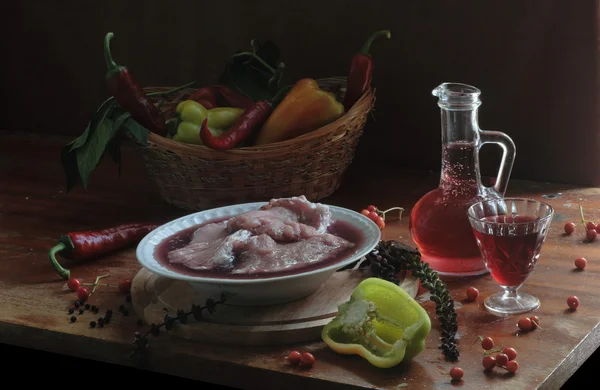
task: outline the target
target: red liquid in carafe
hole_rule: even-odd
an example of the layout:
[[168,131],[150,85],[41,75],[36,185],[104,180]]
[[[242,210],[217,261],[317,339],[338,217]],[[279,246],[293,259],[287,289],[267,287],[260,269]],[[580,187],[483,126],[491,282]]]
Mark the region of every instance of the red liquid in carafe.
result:
[[511,225],[509,234],[509,227],[505,226],[501,228],[497,225],[486,225],[483,232],[473,229],[474,234],[480,246],[485,261],[492,277],[501,285],[518,287],[525,281],[534,268],[539,256],[539,252],[545,236],[539,232],[532,232],[535,218],[524,216],[493,216],[484,218],[480,221],[487,222],[516,223],[533,222],[529,224],[519,225]]
[[472,204],[486,198],[501,196],[486,187],[480,186],[475,171],[478,167],[475,161],[475,144],[470,142],[456,142],[443,145],[442,158],[442,175],[439,187],[424,195],[413,207],[409,221],[409,228],[411,237],[418,247],[423,261],[428,262],[433,269],[442,274],[469,275],[487,273],[467,215],[467,210]]

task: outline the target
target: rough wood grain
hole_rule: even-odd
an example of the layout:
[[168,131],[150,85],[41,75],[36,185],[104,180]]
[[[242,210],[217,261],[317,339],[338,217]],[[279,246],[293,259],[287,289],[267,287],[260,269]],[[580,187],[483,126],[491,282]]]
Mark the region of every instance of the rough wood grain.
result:
[[[267,345],[290,344],[320,340],[321,329],[337,314],[337,305],[347,300],[356,286],[366,276],[360,271],[347,270],[336,273],[313,294],[305,298],[285,304],[256,307],[248,306],[220,305],[214,313],[205,312],[203,322],[191,320],[186,324],[179,324],[173,329],[172,334],[187,339],[203,342],[212,342],[218,344],[243,345]],[[133,307],[137,315],[148,324],[159,324],[163,322],[166,311],[174,315],[178,309],[189,311],[193,304],[202,304],[209,297],[200,293],[184,281],[179,281],[162,277],[142,268],[133,279],[131,294]]]
[[[89,321],[98,317],[86,312],[71,324],[66,310],[75,298],[50,266],[46,253],[63,232],[141,220],[167,221],[187,213],[164,204],[156,194],[141,163],[129,149],[124,150],[124,168],[120,179],[114,165],[107,159],[93,176],[88,191],[76,187],[70,194],[64,194],[64,179],[59,157],[60,147],[70,139],[0,133],[0,293],[0,342],[128,365],[134,331],[148,329],[137,327],[131,304],[115,289],[100,287],[89,300],[102,311],[111,307],[115,314],[110,324],[102,329],[88,327]],[[538,296],[542,303],[537,313],[544,328],[524,334],[515,333],[518,317],[498,318],[487,313],[480,302],[500,288],[487,275],[446,282],[458,307],[460,361],[456,364],[464,368],[466,373],[462,384],[464,388],[557,389],[600,344],[600,242],[584,242],[583,228],[580,223],[575,234],[565,237],[562,227],[567,220],[579,222],[578,205],[583,205],[587,219],[600,221],[600,189],[511,180],[507,194],[547,200],[555,208],[556,213],[538,265],[522,289]],[[410,388],[452,388],[448,373],[454,363],[445,361],[438,347],[439,327],[432,301],[422,304],[431,315],[433,328],[424,350],[414,361],[388,370],[377,369],[358,357],[337,355],[321,342],[252,347],[195,342],[163,333],[151,342],[150,360],[145,369],[247,389],[298,389],[308,387],[316,389],[393,388],[406,382]],[[401,206],[406,208],[405,217],[421,195],[438,185],[438,173],[401,171],[393,167],[370,168],[365,173],[357,166],[352,168],[341,188],[325,202],[358,210],[371,203],[383,208]],[[89,283],[97,275],[110,273],[107,283],[115,283],[124,278],[133,278],[140,269],[132,248],[99,260],[80,264],[65,263],[77,277]],[[516,347],[521,368],[516,375],[506,375],[498,369],[486,375],[481,366],[482,350],[476,342],[478,335],[492,336],[498,345]],[[292,348],[311,351],[318,361],[311,370],[299,370],[286,364],[285,357]],[[407,217],[399,221],[388,223],[383,233],[384,239],[398,239],[409,244]],[[480,290],[480,299],[474,303],[464,303],[465,289],[471,284]],[[567,310],[566,297],[577,294],[582,305],[574,313]],[[578,255],[588,258],[588,265],[584,272],[574,272],[573,261]],[[131,314],[126,317],[117,311],[121,303]],[[555,197],[545,198],[541,196],[561,193]]]

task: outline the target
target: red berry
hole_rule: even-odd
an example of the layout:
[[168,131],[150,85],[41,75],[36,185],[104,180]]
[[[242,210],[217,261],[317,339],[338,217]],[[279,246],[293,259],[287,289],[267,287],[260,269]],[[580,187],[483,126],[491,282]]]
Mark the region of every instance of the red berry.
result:
[[131,280],[126,279],[119,281],[119,288],[120,292],[125,293],[129,293],[131,289],[131,284],[132,284]]
[[507,355],[503,353],[501,353],[496,356],[496,361],[497,365],[502,366],[506,366],[507,362],[508,364],[509,359]]
[[453,380],[461,380],[464,375],[464,371],[462,368],[458,367],[453,367],[450,371],[450,375]]
[[581,256],[574,261],[574,264],[577,269],[582,270],[586,267],[587,264],[587,260]]
[[77,291],[76,295],[80,301],[87,301],[88,297],[89,299],[89,292],[86,288],[82,287],[80,287]]
[[367,209],[369,212],[373,212],[376,211],[376,207],[373,205],[369,205],[367,208]]
[[532,329],[535,329],[539,327],[540,322],[539,317],[534,315],[535,316],[530,317],[530,319],[532,323]]
[[502,353],[507,355],[510,361],[516,359],[517,355],[517,353],[515,349],[510,347],[507,347],[502,350]]
[[302,355],[297,351],[291,351],[288,356],[287,358],[289,362],[293,365],[297,365],[300,363]]
[[597,238],[598,234],[596,230],[594,229],[589,229],[591,230],[587,230],[586,234],[586,238],[590,241],[595,241]]
[[362,209],[361,212],[361,214],[366,216],[368,217],[370,212],[366,209]]
[[586,228],[587,230],[596,229],[596,224],[593,222],[590,221],[586,223]]
[[519,318],[518,324],[517,324],[519,328],[520,329],[524,331],[528,331],[532,329],[532,322],[530,318],[524,317],[520,319]]
[[511,360],[506,364],[506,368],[509,372],[514,373],[516,373],[519,368],[519,365],[517,361],[515,360]]
[[477,288],[473,287],[469,287],[467,290],[467,298],[469,302],[472,302],[476,300],[479,295],[479,292]]
[[376,220],[379,216],[376,212],[372,211],[370,213],[369,211],[368,217],[375,222]]
[[483,367],[487,370],[489,370],[493,369],[496,365],[496,360],[493,356],[489,356],[489,355],[484,357],[482,363]]
[[567,303],[570,309],[577,309],[579,305],[579,299],[575,296],[571,296],[567,298]]
[[487,337],[482,340],[481,345],[484,350],[491,350],[494,346],[494,342],[492,338],[491,337]]
[[312,367],[315,362],[315,358],[312,354],[308,352],[304,352],[301,356],[300,365],[302,367]]
[[67,282],[67,287],[68,287],[70,291],[75,292],[78,290],[81,284],[79,280],[75,278],[70,278]]
[[576,224],[572,222],[567,222],[564,227],[565,233],[569,234],[569,235],[573,233],[575,230]]
[[374,221],[378,227],[382,230],[385,228],[385,222],[381,216],[378,216]]

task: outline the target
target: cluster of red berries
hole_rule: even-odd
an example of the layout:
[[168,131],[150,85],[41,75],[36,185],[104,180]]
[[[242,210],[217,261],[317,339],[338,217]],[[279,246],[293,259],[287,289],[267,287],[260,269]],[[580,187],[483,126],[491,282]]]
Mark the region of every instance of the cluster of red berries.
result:
[[[78,278],[72,278],[67,281],[67,286],[69,290],[75,292],[78,300],[85,303],[95,290],[97,286],[101,285],[105,286],[114,287],[118,287],[119,291],[125,294],[129,293],[131,289],[131,280],[127,279],[121,280],[118,285],[113,285],[101,283],[98,283],[99,280],[107,277],[110,275],[104,275],[96,277],[95,283],[82,283]],[[91,292],[85,287],[82,286],[92,286],[93,288]]]
[[520,318],[517,324],[518,327],[521,331],[526,332],[539,328],[541,328],[540,325],[540,321],[539,317],[534,315],[535,316],[528,317],[524,317]]
[[399,217],[400,219],[404,209],[400,207],[394,207],[384,211],[380,210],[374,205],[370,205],[365,209],[361,209],[361,213],[371,219],[382,231],[385,227],[385,219],[387,213],[394,210],[398,210],[400,214]]
[[[600,232],[600,225],[596,225],[593,221],[585,221],[582,207],[580,206],[581,221],[584,226],[586,230],[586,239],[591,242],[596,241]],[[576,224],[573,222],[567,222],[564,227],[564,230],[567,235],[570,235],[575,232],[576,228]]]
[[[500,367],[513,374],[517,372],[519,368],[518,362],[516,361],[517,353],[515,349],[511,347],[507,347],[500,349],[494,349],[494,341],[490,336],[482,339],[481,345],[485,351],[482,363],[485,370],[490,371],[496,367]],[[450,371],[451,380],[457,381],[461,380],[464,375],[464,370],[459,367],[453,367]],[[496,353],[496,356],[492,356],[491,353]]]
[[[497,366],[505,369],[511,373],[516,373],[519,368],[518,362],[516,361],[517,353],[515,349],[511,347],[507,347],[500,349],[494,349],[494,340],[490,337],[482,338],[481,345],[485,351],[482,363],[485,370],[492,370]],[[496,356],[492,356],[491,353],[497,353]]]
[[313,366],[315,362],[315,357],[311,353],[307,352],[301,353],[295,350],[288,353],[287,359],[292,365],[299,366],[305,368],[309,368]]

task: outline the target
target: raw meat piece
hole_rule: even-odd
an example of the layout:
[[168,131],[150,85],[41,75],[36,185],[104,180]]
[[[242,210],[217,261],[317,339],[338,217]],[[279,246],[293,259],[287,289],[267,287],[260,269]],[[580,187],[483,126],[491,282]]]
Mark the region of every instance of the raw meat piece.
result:
[[168,253],[168,259],[171,264],[178,264],[194,270],[224,270],[231,269],[234,265],[234,261],[238,253],[243,250],[252,233],[246,230],[240,230],[230,235],[226,229],[226,222],[218,224],[209,224],[195,231],[192,241],[186,246]]
[[274,240],[278,242],[292,242],[313,237],[320,234],[315,228],[298,222],[299,215],[288,209],[280,207],[274,207],[267,210],[261,210],[246,212],[228,219],[227,227],[230,232],[234,232],[240,229],[251,231],[255,235],[265,234],[269,236]]
[[297,222],[299,222],[314,227],[320,233],[326,233],[329,226],[332,222],[332,217],[331,212],[328,207],[319,203],[313,203],[308,201],[304,195],[296,197],[273,199],[266,205],[260,208],[263,210],[268,210],[276,207],[285,208],[293,212],[297,215]]
[[194,231],[192,238],[191,243],[210,242],[219,239],[224,239],[229,233],[227,230],[227,221],[223,221],[215,223],[210,223],[203,226]]
[[236,264],[230,273],[237,274],[268,273],[301,268],[313,263],[323,261],[336,256],[356,245],[342,238],[327,233],[325,234],[317,235],[302,241],[282,244],[275,241],[269,236],[265,234],[251,237],[248,241],[243,251],[238,257]]

